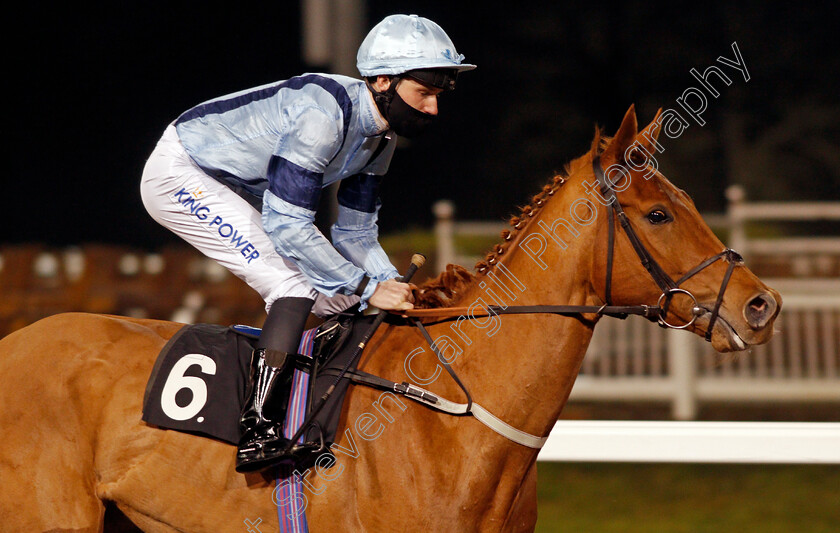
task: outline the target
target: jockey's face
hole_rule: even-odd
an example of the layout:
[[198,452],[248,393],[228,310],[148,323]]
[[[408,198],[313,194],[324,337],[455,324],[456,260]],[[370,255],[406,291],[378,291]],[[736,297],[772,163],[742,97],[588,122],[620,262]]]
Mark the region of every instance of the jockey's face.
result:
[[[407,104],[421,112],[433,115],[438,115],[438,97],[444,90],[433,87],[421,83],[413,79],[407,77],[399,79],[396,91],[399,95]],[[389,88],[393,80],[386,76],[379,76],[374,86],[378,91],[383,92]]]
[[411,78],[402,78],[397,86],[396,91],[405,102],[414,108],[422,112],[432,115],[438,115],[438,97],[443,91],[443,89],[432,87],[421,83]]

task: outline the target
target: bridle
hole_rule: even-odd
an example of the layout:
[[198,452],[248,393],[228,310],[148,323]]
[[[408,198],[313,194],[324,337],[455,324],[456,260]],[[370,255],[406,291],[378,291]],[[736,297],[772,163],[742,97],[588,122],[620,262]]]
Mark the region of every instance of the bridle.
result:
[[[345,367],[335,380],[346,376],[353,382],[399,394],[437,410],[457,416],[471,415],[499,434],[521,445],[536,449],[541,448],[547,438],[529,434],[511,426],[474,401],[467,388],[457,375],[428,332],[426,326],[442,322],[470,317],[490,315],[543,313],[577,317],[582,320],[584,313],[625,318],[630,314],[639,315],[670,329],[686,329],[709,311],[699,305],[696,297],[689,291],[679,286],[719,260],[724,259],[728,264],[711,315],[705,335],[705,340],[710,341],[725,293],[735,267],[744,263],[739,253],[729,248],[703,261],[675,281],[656,261],[645,246],[632,226],[601,166],[599,154],[592,161],[593,169],[608,209],[608,240],[604,304],[600,306],[570,305],[526,305],[512,306],[490,305],[481,313],[465,307],[418,309],[401,312],[420,332],[437,358],[466,396],[466,403],[454,403],[426,390],[406,382],[398,383],[358,370]],[[642,265],[662,292],[655,305],[640,305],[618,306],[612,304],[611,297],[612,274],[615,254],[616,222],[623,229]],[[666,319],[667,309],[676,293],[687,295],[692,301],[691,319],[684,325],[670,324]],[[381,322],[382,313],[379,320],[364,337],[368,340]],[[306,425],[305,423],[291,441],[295,443]],[[359,355],[367,341],[359,344]],[[423,317],[433,319],[424,322]],[[396,314],[391,317],[398,321]]]
[[[696,297],[687,290],[680,288],[682,284],[720,259],[724,259],[729,263],[719,290],[704,338],[710,342],[714,326],[717,320],[725,292],[735,267],[744,263],[741,255],[729,248],[701,262],[676,281],[666,272],[660,266],[643,244],[630,223],[616,195],[614,188],[607,178],[600,164],[600,154],[593,158],[593,170],[600,185],[602,195],[608,202],[608,245],[605,290],[605,301],[607,306],[611,306],[611,290],[615,243],[615,220],[621,225],[642,265],[662,292],[657,302],[658,314],[655,319],[663,327],[674,329],[685,329],[692,325],[698,317],[709,311],[699,306]],[[686,324],[678,325],[668,323],[665,318],[669,304],[674,294],[686,294],[693,302],[691,319]]]
[[[599,154],[592,161],[593,170],[600,187],[601,194],[608,207],[608,234],[604,304],[600,306],[572,305],[524,305],[512,306],[490,305],[486,307],[486,312],[472,311],[471,316],[514,314],[532,314],[541,313],[580,317],[587,313],[624,319],[629,315],[637,315],[656,322],[665,329],[684,329],[690,327],[699,317],[712,312],[704,337],[710,343],[713,330],[719,315],[724,296],[735,267],[743,264],[742,256],[729,248],[701,262],[676,281],[660,266],[642,242],[631,224],[616,195],[613,184],[609,182],[601,166]],[[616,240],[616,220],[627,236],[642,265],[662,292],[655,305],[635,305],[617,306],[612,304],[611,292]],[[711,311],[699,305],[696,297],[688,290],[681,288],[682,284],[722,258],[729,263],[724,276],[714,305]],[[452,307],[448,308],[418,309],[405,312],[411,318],[436,318],[425,325],[452,320],[468,313],[467,308]],[[693,302],[690,320],[684,324],[669,323],[666,318],[668,308],[675,294],[687,295]]]

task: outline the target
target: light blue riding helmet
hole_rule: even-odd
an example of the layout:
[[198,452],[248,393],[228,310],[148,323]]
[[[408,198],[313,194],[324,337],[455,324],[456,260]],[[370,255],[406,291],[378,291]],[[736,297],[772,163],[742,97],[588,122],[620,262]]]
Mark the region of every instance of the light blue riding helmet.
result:
[[476,65],[463,63],[464,56],[457,53],[453,43],[441,27],[431,20],[415,15],[392,15],[385,18],[370,31],[358,50],[357,57],[357,68],[362,76],[367,77],[382,75],[399,75],[409,71],[421,69],[451,69],[457,72],[475,69]]

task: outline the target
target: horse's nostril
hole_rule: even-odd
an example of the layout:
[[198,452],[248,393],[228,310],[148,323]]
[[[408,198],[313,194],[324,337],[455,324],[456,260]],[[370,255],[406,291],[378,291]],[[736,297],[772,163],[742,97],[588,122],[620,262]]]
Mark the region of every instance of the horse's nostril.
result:
[[766,301],[761,297],[755,297],[749,304],[750,308],[754,311],[760,313],[766,309],[768,305]]
[[759,294],[749,301],[745,307],[744,312],[745,317],[750,326],[757,329],[765,326],[775,311],[777,303],[770,294]]

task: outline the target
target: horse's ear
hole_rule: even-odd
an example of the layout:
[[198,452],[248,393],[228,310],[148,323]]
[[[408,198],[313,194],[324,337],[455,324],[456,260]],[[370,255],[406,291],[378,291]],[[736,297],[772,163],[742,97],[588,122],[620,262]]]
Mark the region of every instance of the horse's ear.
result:
[[661,128],[661,123],[659,122],[662,112],[662,108],[659,108],[654,118],[650,124],[639,133],[637,139],[642,146],[649,154],[653,154]]
[[614,162],[619,162],[623,161],[623,155],[627,148],[636,141],[638,126],[634,105],[631,105],[626,113],[616,134],[610,142],[604,152],[604,158]]

